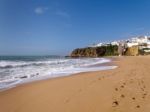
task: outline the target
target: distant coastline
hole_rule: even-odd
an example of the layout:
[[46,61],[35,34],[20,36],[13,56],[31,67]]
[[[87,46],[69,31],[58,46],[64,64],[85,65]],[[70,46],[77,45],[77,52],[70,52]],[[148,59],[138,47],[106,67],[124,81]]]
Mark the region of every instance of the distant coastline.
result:
[[128,56],[132,56],[145,55],[149,55],[150,53],[150,37],[148,36],[138,36],[140,37],[135,37],[130,39],[118,41],[114,41],[109,43],[104,43],[94,44],[94,45],[83,48],[80,48],[74,49],[70,55],[72,57],[94,57],[111,56],[122,56],[120,55]]

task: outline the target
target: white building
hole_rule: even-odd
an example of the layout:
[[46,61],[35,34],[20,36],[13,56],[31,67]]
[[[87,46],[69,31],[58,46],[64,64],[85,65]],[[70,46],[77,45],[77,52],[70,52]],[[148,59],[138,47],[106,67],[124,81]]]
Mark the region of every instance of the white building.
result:
[[136,42],[137,43],[133,42],[129,42],[125,44],[126,49],[128,47],[136,46],[140,45]]
[[110,45],[115,45],[119,46],[119,42],[115,41],[114,41],[110,43],[112,44]]
[[143,45],[148,43],[149,41],[149,40],[148,36],[142,36],[138,37],[135,37],[127,40],[126,45],[126,47],[139,46],[140,46],[140,49],[142,45],[142,49],[143,48],[146,48],[146,46],[143,46]]
[[150,48],[150,41],[148,41],[147,44],[147,48]]
[[129,41],[132,43],[137,43],[141,44],[145,43],[149,41],[148,36],[141,36],[139,37],[131,38]]
[[137,37],[134,37],[127,40],[123,40],[113,41],[109,43],[102,43],[94,44],[88,47],[98,47],[111,45],[115,45],[119,46],[120,45],[126,47],[126,48],[129,47],[135,46],[139,46],[140,49],[146,48],[150,48],[150,37],[146,36],[141,36]]
[[94,44],[88,47],[99,47],[103,45],[103,43],[97,43],[99,44]]
[[99,47],[103,45],[103,43],[99,43],[95,46]]

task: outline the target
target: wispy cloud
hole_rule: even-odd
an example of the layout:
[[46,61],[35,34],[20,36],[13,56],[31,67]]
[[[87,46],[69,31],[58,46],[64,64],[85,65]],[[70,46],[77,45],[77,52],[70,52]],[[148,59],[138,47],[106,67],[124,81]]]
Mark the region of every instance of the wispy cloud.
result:
[[45,13],[48,9],[48,7],[38,7],[37,8],[36,7],[34,11],[36,14],[40,14],[38,15]]
[[56,11],[56,15],[67,18],[70,18],[70,16],[67,12],[60,10],[58,11]]
[[70,14],[66,11],[67,9],[64,10],[59,7],[59,5],[56,6],[55,4],[54,6],[50,6],[46,7],[42,6],[37,7],[34,9],[34,13],[38,15],[42,15],[46,13],[49,13],[49,18],[51,16],[53,18],[59,18],[59,22],[63,25],[65,26],[63,27],[67,27],[67,28],[72,26],[71,22],[71,18]]

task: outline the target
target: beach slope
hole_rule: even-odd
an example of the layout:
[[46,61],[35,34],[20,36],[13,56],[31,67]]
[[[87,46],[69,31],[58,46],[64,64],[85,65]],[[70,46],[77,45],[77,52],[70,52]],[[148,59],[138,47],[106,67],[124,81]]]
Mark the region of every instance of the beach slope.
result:
[[139,56],[137,57],[121,57],[114,63],[119,66],[117,69],[104,71],[82,73],[75,75],[67,77],[53,79],[34,82],[32,83],[21,85],[17,87],[4,91],[0,92],[0,112],[150,112],[150,56]]

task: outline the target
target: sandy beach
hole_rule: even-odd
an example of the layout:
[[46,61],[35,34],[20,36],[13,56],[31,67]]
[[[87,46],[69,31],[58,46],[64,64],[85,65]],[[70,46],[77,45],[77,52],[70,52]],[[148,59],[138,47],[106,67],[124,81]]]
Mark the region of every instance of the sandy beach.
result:
[[0,92],[0,112],[150,112],[150,56],[137,56],[133,57],[120,57],[113,63],[119,68],[111,70],[94,72],[82,73],[66,77],[59,78],[40,81],[35,82],[26,84],[4,91]]

